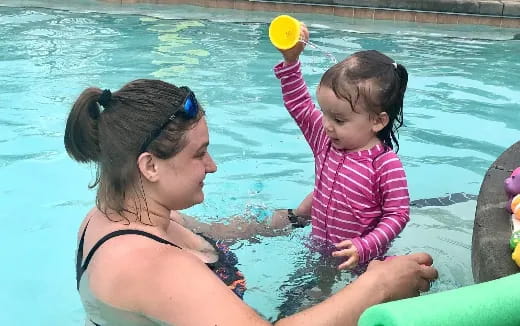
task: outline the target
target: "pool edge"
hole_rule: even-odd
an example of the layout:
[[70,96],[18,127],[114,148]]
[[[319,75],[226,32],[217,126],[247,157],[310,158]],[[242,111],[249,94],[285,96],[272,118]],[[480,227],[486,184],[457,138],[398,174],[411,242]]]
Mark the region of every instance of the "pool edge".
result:
[[511,214],[506,210],[507,198],[504,188],[504,181],[520,163],[520,141],[512,145],[493,162],[486,173],[479,192],[473,230],[471,257],[474,282],[479,283],[496,279],[509,275],[520,272],[518,268],[511,258],[511,251],[509,247],[509,240],[511,236],[511,228],[510,224]]
[[[407,0],[393,1],[375,0],[362,2],[342,0],[343,1],[319,0],[296,2],[280,0],[276,1],[264,0],[198,0],[194,1],[184,0],[100,0],[98,1],[124,5],[139,3],[168,4],[187,4],[201,7],[230,9],[252,11],[270,11],[288,13],[307,13],[326,14],[334,16],[375,20],[404,21],[422,23],[447,24],[468,24],[493,26],[503,28],[520,28],[520,1],[508,1],[436,0],[428,1],[428,6],[421,2]],[[445,8],[453,8],[446,12]],[[356,5],[360,3],[365,5]]]

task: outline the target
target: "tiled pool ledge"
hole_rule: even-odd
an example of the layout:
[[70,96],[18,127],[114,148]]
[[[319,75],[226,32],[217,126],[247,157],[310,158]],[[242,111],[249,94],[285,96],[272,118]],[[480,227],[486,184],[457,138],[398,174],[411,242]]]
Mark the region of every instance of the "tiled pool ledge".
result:
[[508,28],[520,28],[520,0],[499,1],[489,0],[362,0],[355,1],[351,0],[302,0],[298,2],[290,1],[248,0],[134,0],[101,0],[107,2],[124,4],[143,3],[170,4],[185,4],[213,8],[222,8],[253,11],[273,11],[287,13],[306,13],[327,14],[337,16],[377,20],[406,21],[424,23],[451,24],[466,24],[487,25]]

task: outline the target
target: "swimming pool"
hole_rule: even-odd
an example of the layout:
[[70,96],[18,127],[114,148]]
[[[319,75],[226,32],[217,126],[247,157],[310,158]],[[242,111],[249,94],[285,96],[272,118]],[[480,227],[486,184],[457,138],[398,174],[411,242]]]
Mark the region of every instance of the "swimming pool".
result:
[[[63,134],[65,119],[72,103],[81,90],[91,85],[114,89],[135,78],[159,78],[192,88],[207,109],[212,151],[220,170],[206,179],[206,203],[187,211],[206,220],[217,220],[230,215],[281,207],[294,207],[313,187],[313,163],[310,151],[283,107],[277,81],[272,74],[272,67],[280,58],[267,39],[267,23],[275,13],[238,13],[185,6],[173,8],[167,6],[137,5],[128,9],[107,5],[105,13],[88,12],[90,1],[78,1],[83,4],[66,11],[38,8],[0,7],[0,174],[1,228],[0,235],[3,289],[0,293],[0,325],[79,325],[84,316],[74,284],[74,253],[75,231],[82,217],[93,203],[94,193],[86,188],[94,173],[87,167],[81,167],[68,158],[63,147]],[[311,27],[313,41],[340,59],[356,50],[372,48],[385,52],[409,68],[410,80],[405,105],[405,126],[400,134],[400,154],[407,171],[412,199],[435,197],[455,192],[477,193],[487,167],[503,150],[518,139],[520,128],[520,61],[520,41],[508,41],[516,31],[474,26],[437,26],[352,20],[316,15],[297,15]],[[470,257],[471,236],[475,201],[445,207],[428,207],[412,210],[411,221],[391,250],[394,254],[425,249],[433,255],[441,277],[434,290],[439,291],[472,283]],[[249,282],[245,300],[267,317],[275,317],[277,306],[283,302],[280,287],[286,285],[291,274],[306,258],[302,238],[308,230],[300,230],[292,236],[237,243],[235,247]],[[330,63],[328,58],[317,51],[308,51],[303,58],[308,83],[312,89]]]

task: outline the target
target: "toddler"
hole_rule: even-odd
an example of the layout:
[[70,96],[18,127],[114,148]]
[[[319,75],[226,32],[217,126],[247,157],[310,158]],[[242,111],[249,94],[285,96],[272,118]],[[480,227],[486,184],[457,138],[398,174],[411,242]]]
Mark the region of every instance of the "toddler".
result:
[[[352,269],[375,258],[381,258],[386,252],[391,242],[402,231],[409,219],[409,197],[405,172],[397,153],[398,148],[397,129],[403,125],[403,101],[408,79],[406,68],[378,51],[361,51],[334,65],[324,73],[317,89],[317,99],[320,109],[315,106],[303,78],[300,68],[299,57],[309,36],[306,26],[302,24],[301,36],[303,41],[288,50],[280,50],[285,60],[274,67],[275,75],[280,81],[285,106],[301,130],[315,157],[315,185],[312,195],[300,207],[311,206],[312,237],[322,244],[335,247],[332,256],[343,257],[338,269]],[[289,217],[294,226],[298,221],[297,217],[290,210]]]

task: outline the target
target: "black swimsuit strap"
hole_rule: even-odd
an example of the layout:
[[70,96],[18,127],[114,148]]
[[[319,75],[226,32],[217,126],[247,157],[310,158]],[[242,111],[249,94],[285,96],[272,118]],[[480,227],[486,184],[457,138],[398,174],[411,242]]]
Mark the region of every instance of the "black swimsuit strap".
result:
[[80,239],[78,246],[76,260],[76,272],[77,288],[79,291],[79,281],[81,277],[81,264],[83,257],[83,251],[84,239],[87,227],[90,221],[91,220],[88,220],[85,226]]
[[89,263],[97,249],[104,243],[110,239],[118,236],[130,234],[145,236],[154,240],[161,243],[166,244],[182,249],[182,248],[175,244],[156,235],[140,230],[133,229],[119,230],[110,233],[106,235],[96,242],[88,254],[82,266],[81,262],[83,258],[83,251],[84,239],[88,222],[87,222],[78,246],[77,256],[76,263],[76,270],[77,288],[79,291],[79,285],[81,277],[87,268]]

